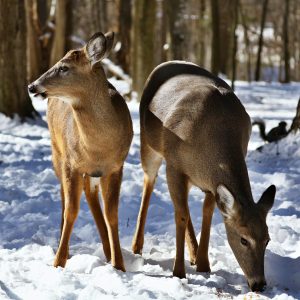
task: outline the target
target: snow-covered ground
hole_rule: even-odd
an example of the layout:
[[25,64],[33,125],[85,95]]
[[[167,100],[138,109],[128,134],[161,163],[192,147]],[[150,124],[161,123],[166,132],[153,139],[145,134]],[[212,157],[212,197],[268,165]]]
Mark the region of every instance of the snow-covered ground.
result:
[[[216,210],[214,217],[209,251],[212,274],[196,273],[195,268],[188,265],[188,255],[186,250],[186,263],[187,279],[172,278],[173,259],[175,254],[175,229],[173,209],[167,188],[164,165],[160,170],[148,215],[143,256],[134,256],[131,251],[131,242],[134,231],[141,198],[143,176],[139,155],[139,133],[138,104],[133,101],[129,105],[133,120],[135,134],[129,155],[125,164],[120,203],[119,226],[122,246],[127,272],[117,271],[106,263],[96,228],[94,224],[85,199],[81,200],[81,210],[72,235],[70,247],[71,257],[68,261],[65,269],[52,267],[53,260],[59,237],[61,209],[59,185],[52,168],[49,134],[45,120],[46,103],[35,100],[34,104],[43,116],[43,121],[21,124],[17,119],[11,120],[0,114],[0,299],[217,299],[221,298],[256,299],[300,299],[300,135],[290,136],[277,145],[266,145],[261,153],[254,150],[263,144],[259,137],[257,128],[253,129],[247,160],[254,198],[258,199],[265,188],[272,184],[278,186],[275,204],[267,219],[271,240],[266,252],[265,264],[268,287],[263,294],[250,293],[245,278],[234,257],[226,239],[226,234],[220,213]],[[237,93],[251,117],[261,117],[266,121],[267,129],[277,125],[278,121],[285,120],[291,123],[300,93],[300,84],[287,85],[237,82]],[[190,193],[189,203],[195,229],[199,234],[202,215],[203,194],[195,188]],[[124,83],[113,80],[117,87],[125,89]]]

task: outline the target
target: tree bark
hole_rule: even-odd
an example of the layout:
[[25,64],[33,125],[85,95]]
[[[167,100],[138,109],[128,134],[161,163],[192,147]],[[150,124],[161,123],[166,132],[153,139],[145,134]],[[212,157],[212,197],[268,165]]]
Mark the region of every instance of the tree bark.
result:
[[129,74],[130,70],[130,55],[131,41],[130,34],[132,22],[131,7],[131,0],[120,0],[119,7],[119,12],[118,37],[121,44],[121,46],[117,53],[117,60],[119,65],[121,66],[125,73]]
[[186,1],[182,0],[165,0],[165,10],[167,14],[168,20],[168,24],[170,36],[170,41],[171,59],[182,60],[186,59],[187,41],[187,34],[188,36],[186,22],[184,18],[186,7]]
[[[232,46],[234,42],[233,38],[234,38],[233,32],[235,24],[234,25],[235,17],[235,0],[223,0],[218,4],[219,12],[219,37],[220,41],[219,44],[222,45],[222,51],[219,52],[220,58],[220,72],[230,77],[230,69],[232,66],[232,50],[233,50]],[[222,5],[219,4],[222,3]]]
[[[104,32],[106,32],[108,28],[107,23],[107,9],[106,0],[91,0],[91,4],[93,20],[93,30],[94,32],[92,34],[99,31]],[[128,9],[130,9],[130,2],[129,4],[127,0],[128,7],[129,5]],[[121,1],[123,0],[119,0]]]
[[211,68],[211,72],[217,76],[220,70],[220,34],[219,13],[219,5],[218,0],[212,0],[210,1],[211,5],[211,9],[212,29],[212,47]]
[[252,72],[251,55],[251,51],[249,35],[248,33],[249,29],[247,25],[246,17],[243,11],[242,3],[239,3],[240,7],[241,22],[243,27],[244,36],[245,50],[247,58],[247,63],[246,61],[247,68],[246,66],[247,72],[247,78],[248,82],[251,82],[252,78]]
[[154,61],[155,46],[154,41],[155,27],[156,5],[156,1],[151,1],[151,5],[147,0],[137,0],[134,2],[133,21],[133,44],[131,56],[132,66],[132,74],[133,90],[137,92],[140,95],[146,79],[149,75],[155,66]]
[[199,61],[200,65],[204,67],[205,65],[205,55],[206,51],[205,44],[205,39],[206,35],[205,33],[206,29],[205,22],[206,1],[204,0],[200,0],[200,18],[199,16],[200,22],[200,35],[201,33],[200,42],[200,48],[199,46],[200,54]]
[[67,22],[66,18],[67,10],[66,12],[67,4],[67,0],[59,0],[56,2],[55,21],[55,29],[53,45],[52,47],[50,59],[50,66],[52,66],[65,55],[66,49],[66,34]]
[[39,25],[37,1],[35,0],[25,0],[26,21],[27,33],[27,76],[28,82],[31,82],[37,78],[41,73],[41,46],[39,41],[39,37],[41,33]]
[[236,31],[238,24],[238,16],[239,2],[238,0],[234,0],[233,3],[234,7],[234,19],[233,36],[232,41],[233,39],[232,56],[232,75],[231,86],[233,90],[235,89],[235,85],[234,85],[236,78],[237,60],[236,56],[237,50],[238,44],[237,46],[237,41],[238,37],[236,33]]
[[296,114],[296,115],[293,120],[292,123],[290,130],[294,132],[295,134],[300,128],[300,98],[297,105]]
[[258,47],[257,59],[256,66],[255,77],[255,81],[259,81],[260,80],[261,66],[261,56],[263,45],[263,35],[265,24],[268,7],[268,0],[264,0],[263,4],[261,21],[260,32]]
[[12,118],[14,114],[18,114],[23,119],[27,117],[35,117],[37,114],[33,107],[27,92],[26,67],[26,25],[24,0],[13,0],[9,1],[5,0],[0,0],[0,16],[1,20],[0,25],[0,40],[1,40],[0,55],[0,112]]
[[284,52],[284,71],[285,69],[284,78],[284,83],[289,83],[290,81],[290,60],[289,41],[289,10],[290,2],[289,0],[285,0],[285,8],[284,17],[283,28]]

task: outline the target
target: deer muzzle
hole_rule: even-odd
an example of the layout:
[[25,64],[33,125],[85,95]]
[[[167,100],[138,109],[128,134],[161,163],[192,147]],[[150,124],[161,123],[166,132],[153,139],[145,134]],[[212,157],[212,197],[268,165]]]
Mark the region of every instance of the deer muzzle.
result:
[[262,292],[264,291],[266,287],[266,283],[265,279],[260,279],[262,280],[248,280],[248,284],[251,290],[251,291],[256,292]]
[[34,97],[40,96],[44,99],[48,98],[47,97],[47,95],[46,91],[41,85],[37,84],[35,82],[33,83],[28,86],[28,90],[31,95],[32,93]]

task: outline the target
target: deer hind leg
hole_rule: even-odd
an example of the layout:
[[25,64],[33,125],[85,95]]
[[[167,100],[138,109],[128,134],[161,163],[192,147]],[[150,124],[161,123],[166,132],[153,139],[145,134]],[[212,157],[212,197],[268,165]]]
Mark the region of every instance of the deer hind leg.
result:
[[61,215],[61,228],[60,237],[61,239],[63,228],[64,223],[64,219],[65,203],[65,198],[63,186],[63,183],[61,183],[61,191],[60,189],[61,197],[62,212]]
[[116,172],[106,176],[102,177],[100,181],[101,183],[102,192],[104,203],[104,213],[107,226],[111,255],[111,263],[115,268],[120,270],[125,271],[124,263],[119,240],[118,227],[118,212],[119,196],[122,177],[122,168]]
[[185,240],[185,234],[187,226],[189,219],[188,196],[188,181],[187,177],[176,170],[167,166],[167,178],[168,186],[170,193],[174,206],[175,211],[176,233],[176,255],[174,264],[173,275],[180,278],[185,278],[184,252]]
[[158,154],[142,141],[141,150],[141,157],[142,165],[144,172],[144,184],[141,204],[137,221],[136,229],[134,237],[132,243],[132,251],[136,254],[142,254],[142,252],[144,241],[144,231],[146,220],[150,199],[154,186],[158,171],[161,165],[162,161],[162,157]]
[[88,204],[93,216],[99,233],[102,241],[104,254],[105,254],[107,261],[110,261],[111,257],[109,240],[108,235],[107,228],[102,212],[99,200],[99,189],[100,179],[97,179],[97,182],[94,182],[95,179],[91,179],[89,176],[85,176],[84,179],[84,189],[86,197]]
[[188,247],[190,259],[191,266],[196,264],[196,259],[197,255],[198,245],[194,230],[194,229],[190,215],[189,213],[189,218],[185,234],[186,243]]
[[211,223],[214,210],[215,206],[215,199],[212,193],[206,193],[203,206],[203,213],[201,233],[200,242],[197,253],[196,266],[197,264],[197,272],[210,272],[210,266],[208,256],[208,250],[210,234]]
[[59,266],[64,267],[66,263],[68,256],[69,241],[73,227],[79,211],[80,199],[83,187],[83,182],[82,178],[79,174],[71,172],[68,168],[67,170],[64,170],[62,178],[63,182],[64,200],[64,216],[63,227],[60,241],[58,249],[56,255],[54,263],[55,267]]

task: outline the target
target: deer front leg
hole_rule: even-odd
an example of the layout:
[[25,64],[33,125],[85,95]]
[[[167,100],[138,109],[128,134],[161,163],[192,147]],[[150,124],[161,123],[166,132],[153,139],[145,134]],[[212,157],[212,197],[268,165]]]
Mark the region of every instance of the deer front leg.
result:
[[114,173],[107,176],[101,178],[101,185],[104,203],[104,213],[107,226],[108,233],[110,245],[111,257],[111,263],[116,269],[121,270],[125,272],[125,269],[119,240],[118,227],[118,212],[119,196],[122,177],[122,167],[120,170]]
[[185,233],[185,237],[189,252],[191,266],[196,264],[196,259],[197,255],[198,245],[194,230],[194,229],[190,215],[189,213],[189,219],[187,224],[187,228]]
[[[60,241],[61,239],[63,230],[64,220],[65,204],[65,198],[63,186],[63,182],[61,182],[61,191],[60,189],[61,195],[61,204],[62,208],[61,215],[61,224],[60,237]],[[67,252],[67,256],[69,259],[69,248],[68,246]]]
[[98,178],[98,183],[94,185],[92,181],[93,181],[90,177],[86,175],[84,178],[84,188],[88,204],[93,216],[99,233],[102,241],[104,254],[105,254],[107,261],[110,261],[111,257],[109,240],[108,235],[106,224],[104,219],[99,201],[99,187],[100,181]]
[[210,272],[210,266],[208,256],[208,250],[210,234],[211,222],[215,206],[215,199],[212,193],[206,193],[203,205],[203,211],[202,224],[200,242],[197,253],[196,266],[197,264],[197,272]]
[[175,211],[176,233],[176,255],[174,264],[173,275],[180,278],[186,278],[184,259],[185,233],[189,219],[189,210],[187,201],[188,199],[188,184],[186,176],[180,173],[176,170],[167,166],[167,180],[170,193],[171,197],[173,201]]
[[57,267],[59,266],[64,267],[68,258],[68,252],[69,242],[72,230],[79,211],[80,199],[83,187],[82,179],[80,175],[71,171],[70,169],[64,170],[62,180],[63,180],[64,202],[64,216],[63,227],[60,241],[59,245],[54,262],[54,266]]

